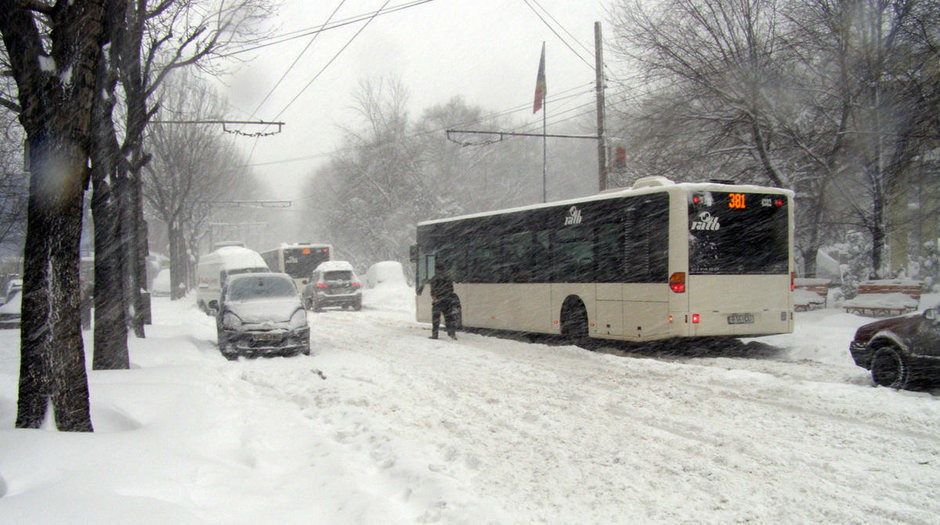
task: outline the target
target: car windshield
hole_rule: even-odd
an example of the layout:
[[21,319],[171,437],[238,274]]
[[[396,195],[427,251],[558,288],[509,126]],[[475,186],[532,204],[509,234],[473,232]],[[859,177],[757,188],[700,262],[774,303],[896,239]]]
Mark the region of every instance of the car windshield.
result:
[[228,295],[229,300],[234,301],[247,301],[274,298],[287,297],[296,296],[296,290],[293,283],[290,279],[277,276],[258,276],[252,277],[240,278],[232,281],[229,288]]
[[324,273],[324,280],[329,281],[352,280],[352,272],[347,270],[338,270],[334,271],[328,271]]

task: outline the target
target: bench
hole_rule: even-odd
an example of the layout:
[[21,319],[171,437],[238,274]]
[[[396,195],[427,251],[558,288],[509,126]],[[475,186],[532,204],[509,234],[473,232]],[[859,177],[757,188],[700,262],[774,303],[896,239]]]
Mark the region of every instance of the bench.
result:
[[795,311],[805,311],[822,308],[826,308],[829,288],[831,283],[828,279],[802,278],[798,278],[794,280],[794,307]]
[[921,295],[922,283],[917,281],[895,279],[893,280],[873,280],[860,283],[857,296],[843,304],[843,308],[848,313],[872,317],[885,317],[913,312],[918,309]]

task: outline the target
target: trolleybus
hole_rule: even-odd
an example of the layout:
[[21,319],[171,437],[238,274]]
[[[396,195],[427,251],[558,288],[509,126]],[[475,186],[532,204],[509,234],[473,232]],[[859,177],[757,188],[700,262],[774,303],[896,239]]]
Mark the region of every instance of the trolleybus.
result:
[[416,312],[418,321],[430,321],[430,294],[423,285],[442,267],[450,271],[458,301],[458,323],[466,327],[561,335],[574,340],[588,338],[641,341],[680,337],[715,336],[747,336],[786,333],[793,331],[793,192],[779,188],[721,183],[675,183],[662,177],[650,177],[638,180],[630,189],[615,190],[583,198],[424,222],[417,225],[417,243],[411,250],[416,269]]
[[318,243],[298,243],[290,244],[284,243],[276,248],[262,252],[261,256],[272,272],[286,273],[292,277],[298,289],[302,291],[311,278],[313,270],[322,262],[331,260],[333,249],[330,244]]

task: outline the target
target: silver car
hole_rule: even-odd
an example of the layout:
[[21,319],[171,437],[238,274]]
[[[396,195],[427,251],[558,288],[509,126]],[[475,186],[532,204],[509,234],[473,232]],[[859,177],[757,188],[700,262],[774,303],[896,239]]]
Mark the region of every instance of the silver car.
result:
[[351,308],[357,311],[362,309],[362,296],[361,283],[349,261],[324,261],[313,272],[310,280],[303,290],[304,305],[307,309],[318,312],[327,307]]
[[216,317],[219,349],[226,358],[233,360],[241,356],[310,354],[310,331],[305,310],[293,279],[285,273],[246,273],[229,276],[221,292],[219,309]]

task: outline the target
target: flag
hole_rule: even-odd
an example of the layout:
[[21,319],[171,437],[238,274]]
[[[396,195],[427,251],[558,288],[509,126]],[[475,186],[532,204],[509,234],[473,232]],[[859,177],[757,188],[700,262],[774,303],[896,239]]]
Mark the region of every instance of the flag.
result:
[[533,109],[533,113],[538,112],[543,106],[547,90],[546,86],[545,71],[545,43],[543,42],[537,76]]

